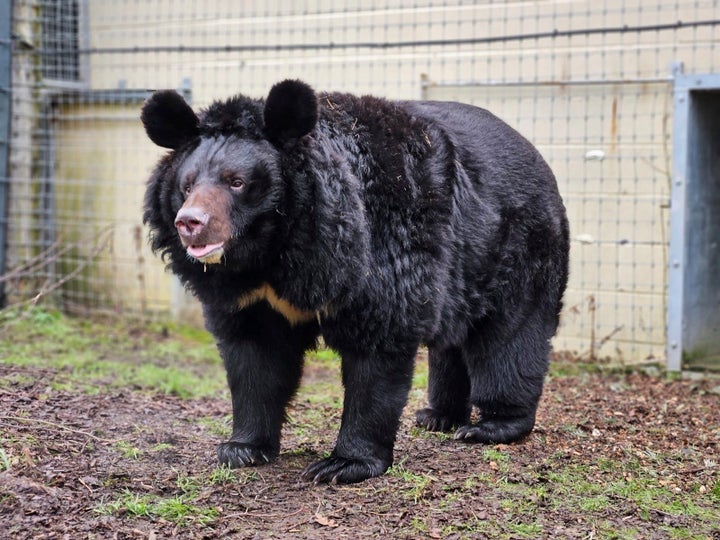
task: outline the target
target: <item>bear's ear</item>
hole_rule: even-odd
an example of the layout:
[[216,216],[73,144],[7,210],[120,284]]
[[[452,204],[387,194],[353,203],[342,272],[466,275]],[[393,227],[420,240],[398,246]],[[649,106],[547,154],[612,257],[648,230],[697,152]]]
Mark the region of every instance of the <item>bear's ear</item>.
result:
[[199,134],[198,118],[192,109],[175,90],[162,90],[154,93],[145,103],[142,109],[141,118],[148,136],[156,144],[164,148],[176,149]]
[[299,138],[311,132],[318,120],[318,107],[317,98],[312,88],[304,82],[297,80],[286,80],[272,86],[265,103],[264,112],[265,134],[271,141],[282,143]]

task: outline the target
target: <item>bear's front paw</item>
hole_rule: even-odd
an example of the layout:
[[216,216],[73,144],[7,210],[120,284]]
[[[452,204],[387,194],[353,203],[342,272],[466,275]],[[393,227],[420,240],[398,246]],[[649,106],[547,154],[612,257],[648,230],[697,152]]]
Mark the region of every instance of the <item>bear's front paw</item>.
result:
[[268,446],[259,446],[233,441],[228,441],[219,445],[217,451],[218,459],[221,464],[234,468],[267,464],[276,459],[278,452]]
[[416,411],[416,425],[432,432],[448,432],[455,426],[457,426],[463,423],[465,419],[457,419],[451,416],[442,414],[438,411],[432,408],[425,408]]
[[331,456],[308,466],[301,475],[302,479],[316,483],[345,484],[360,482],[369,478],[381,475],[387,470],[390,464],[385,463],[378,459],[357,459],[345,458],[337,456]]

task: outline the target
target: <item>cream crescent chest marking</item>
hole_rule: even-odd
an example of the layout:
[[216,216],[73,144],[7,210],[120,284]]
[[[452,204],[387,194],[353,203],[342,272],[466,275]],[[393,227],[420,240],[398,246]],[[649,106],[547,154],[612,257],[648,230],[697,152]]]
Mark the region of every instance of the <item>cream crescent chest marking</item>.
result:
[[288,322],[292,325],[303,323],[317,318],[316,312],[304,310],[298,308],[287,301],[279,297],[273,288],[269,284],[265,283],[258,287],[242,295],[238,300],[237,304],[240,310],[264,300],[276,311],[285,317]]

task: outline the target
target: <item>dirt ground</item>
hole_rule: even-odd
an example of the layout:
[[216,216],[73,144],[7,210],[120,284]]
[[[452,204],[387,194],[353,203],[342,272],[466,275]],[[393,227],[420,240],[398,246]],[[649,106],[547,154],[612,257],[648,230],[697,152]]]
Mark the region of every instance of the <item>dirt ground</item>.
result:
[[[90,393],[47,382],[57,379],[57,369],[0,364],[0,538],[319,538],[720,538],[720,414],[719,379],[675,380],[638,373],[559,372],[549,377],[534,433],[522,443],[489,447],[461,444],[444,435],[424,433],[413,426],[413,410],[424,402],[422,389],[413,391],[395,447],[396,464],[387,475],[353,486],[312,485],[298,479],[302,468],[331,449],[341,417],[339,404],[301,392],[291,409],[279,460],[270,466],[232,471],[216,467],[215,446],[227,433],[230,408],[227,397],[186,399],[164,393],[112,388]],[[334,385],[338,374],[327,368],[310,366],[305,376],[315,384],[325,378]]]

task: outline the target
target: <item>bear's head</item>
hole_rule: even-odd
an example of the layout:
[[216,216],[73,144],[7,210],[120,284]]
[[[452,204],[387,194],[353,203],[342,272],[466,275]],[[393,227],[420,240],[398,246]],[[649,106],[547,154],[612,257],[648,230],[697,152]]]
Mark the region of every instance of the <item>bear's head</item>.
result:
[[171,253],[178,240],[189,258],[207,264],[219,263],[246,266],[260,263],[270,250],[283,208],[286,188],[282,175],[281,157],[315,128],[318,118],[317,98],[311,87],[301,81],[287,80],[275,85],[264,102],[239,96],[213,104],[198,116],[177,92],[171,90],[155,92],[144,105],[141,118],[149,138],[158,145],[173,150],[159,165],[149,183],[145,204],[145,220],[153,231],[153,247]]

